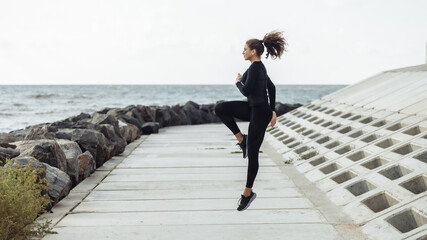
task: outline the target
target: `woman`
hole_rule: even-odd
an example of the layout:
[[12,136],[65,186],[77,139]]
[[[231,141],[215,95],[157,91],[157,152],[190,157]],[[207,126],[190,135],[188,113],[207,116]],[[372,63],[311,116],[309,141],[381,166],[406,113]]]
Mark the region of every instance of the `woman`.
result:
[[[238,74],[236,81],[236,85],[242,94],[247,97],[248,101],[235,101],[223,102],[216,105],[215,110],[216,114],[233,133],[238,141],[238,143],[243,152],[243,159],[248,155],[248,165],[246,186],[243,193],[240,198],[237,210],[242,211],[248,208],[251,202],[256,198],[256,194],[252,190],[253,184],[259,168],[258,157],[259,150],[263,140],[267,126],[270,121],[272,127],[276,124],[275,101],[275,87],[268,75],[265,67],[261,60],[261,55],[264,53],[264,45],[267,50],[266,59],[271,55],[273,59],[280,58],[284,51],[287,44],[281,32],[272,32],[265,35],[262,40],[255,39],[251,39],[247,41],[244,47],[243,55],[245,60],[249,60],[251,64],[247,71],[242,75]],[[242,134],[236,123],[234,117],[246,121],[250,121],[247,135]]]

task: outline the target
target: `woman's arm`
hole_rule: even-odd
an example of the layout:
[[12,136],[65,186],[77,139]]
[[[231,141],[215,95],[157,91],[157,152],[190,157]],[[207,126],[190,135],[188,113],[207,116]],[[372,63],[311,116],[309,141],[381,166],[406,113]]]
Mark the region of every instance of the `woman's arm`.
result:
[[269,76],[267,80],[267,85],[268,93],[270,101],[270,106],[273,112],[274,110],[275,112],[275,106],[276,90],[275,85],[273,83],[270,79]]
[[240,91],[244,96],[249,96],[252,92],[255,85],[256,79],[259,75],[260,71],[260,67],[258,65],[254,65],[252,64],[247,71],[246,81],[244,85],[241,81],[237,81],[236,84]]
[[271,81],[269,77],[268,77],[267,81],[267,85],[268,93],[270,101],[270,106],[272,110],[273,115],[271,121],[271,125],[273,128],[276,123],[276,118],[277,118],[275,110],[275,104],[276,90],[275,86],[272,81]]

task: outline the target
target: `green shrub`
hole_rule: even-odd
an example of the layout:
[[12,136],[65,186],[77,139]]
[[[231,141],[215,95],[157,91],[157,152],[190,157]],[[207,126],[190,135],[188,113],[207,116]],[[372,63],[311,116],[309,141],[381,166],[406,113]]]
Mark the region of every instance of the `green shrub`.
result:
[[6,164],[11,161],[8,159],[3,167],[0,167],[0,240],[7,239],[25,239],[42,234],[50,232],[49,226],[50,222],[38,223],[32,224],[38,215],[45,212],[46,207],[51,204],[51,200],[47,194],[48,186],[45,178],[39,177],[44,175],[44,169],[36,169],[31,166],[31,162],[25,167],[18,165]]

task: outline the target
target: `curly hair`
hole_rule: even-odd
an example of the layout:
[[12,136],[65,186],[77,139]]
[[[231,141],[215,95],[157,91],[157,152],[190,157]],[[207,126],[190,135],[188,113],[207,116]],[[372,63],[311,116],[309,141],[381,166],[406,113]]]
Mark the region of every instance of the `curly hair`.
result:
[[282,32],[271,32],[266,34],[262,40],[256,39],[249,39],[246,43],[251,50],[255,49],[256,50],[258,57],[262,55],[264,51],[264,45],[267,49],[266,59],[271,55],[273,60],[274,59],[278,58],[280,59],[283,52],[287,51],[287,45],[288,45],[285,39],[282,35]]

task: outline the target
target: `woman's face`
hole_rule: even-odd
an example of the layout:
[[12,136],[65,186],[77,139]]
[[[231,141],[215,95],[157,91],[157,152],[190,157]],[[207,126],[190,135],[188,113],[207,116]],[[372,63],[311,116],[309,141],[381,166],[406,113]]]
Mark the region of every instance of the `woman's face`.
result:
[[243,54],[245,60],[249,60],[256,54],[256,50],[255,49],[251,50],[248,46],[249,45],[245,44],[244,49],[245,50],[241,53]]

